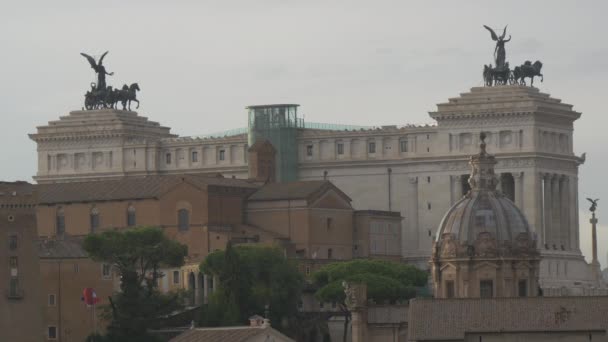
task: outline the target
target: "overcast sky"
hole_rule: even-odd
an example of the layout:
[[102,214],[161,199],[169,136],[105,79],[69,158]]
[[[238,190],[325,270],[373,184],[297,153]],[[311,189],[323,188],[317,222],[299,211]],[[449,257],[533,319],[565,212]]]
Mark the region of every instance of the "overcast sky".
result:
[[[111,85],[138,82],[141,88],[139,113],[170,127],[179,135],[193,135],[246,126],[245,105],[272,103],[299,103],[307,121],[371,125],[421,123],[432,123],[427,111],[435,110],[435,104],[481,84],[482,65],[491,62],[494,45],[482,24],[498,28],[507,24],[513,40],[507,44],[507,60],[514,66],[528,59],[542,61],[545,80],[540,89],[570,104],[584,115],[575,124],[575,152],[587,152],[587,162],[580,168],[581,242],[585,255],[590,256],[590,238],[586,197],[600,197],[598,214],[601,224],[608,221],[608,191],[605,174],[608,163],[607,110],[601,103],[608,100],[608,36],[605,21],[608,5],[606,1],[388,1],[379,0],[357,1],[267,1],[259,0],[227,1],[56,1],[6,1],[0,8],[0,93],[2,162],[0,178],[6,180],[30,180],[36,169],[35,144],[26,137],[34,128],[82,106],[84,95],[95,75],[80,52],[96,55],[110,51],[104,62],[108,71],[116,73],[106,81]],[[608,250],[608,224],[600,226],[600,260],[605,266]]]

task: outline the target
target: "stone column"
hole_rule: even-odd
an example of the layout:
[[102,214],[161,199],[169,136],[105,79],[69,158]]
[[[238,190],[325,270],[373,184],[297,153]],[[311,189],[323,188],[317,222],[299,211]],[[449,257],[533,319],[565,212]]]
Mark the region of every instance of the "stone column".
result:
[[450,175],[450,193],[451,203],[452,205],[462,197],[462,190],[461,179],[460,175]]
[[367,327],[368,323],[367,314],[367,285],[363,283],[343,283],[345,295],[345,302],[348,309],[351,313],[351,331],[352,335],[351,342],[364,342],[368,341],[367,336]]
[[[402,254],[405,254],[406,251],[420,250],[421,243],[420,240],[420,228],[418,222],[418,205],[419,201],[418,196],[418,178],[414,176],[411,176],[408,183],[409,187],[408,191],[409,195],[407,218],[408,218],[411,236],[402,236]],[[410,245],[412,241],[415,245]]]
[[570,240],[569,236],[570,230],[570,221],[569,217],[570,213],[569,206],[569,190],[568,177],[563,175],[560,179],[560,212],[561,216],[560,221],[560,246],[564,246],[565,249],[570,250]]
[[570,249],[575,251],[579,251],[579,236],[578,205],[578,178],[575,176],[571,176],[569,180],[570,193],[569,194],[569,212],[570,238]]
[[589,222],[592,224],[592,259],[591,264],[592,272],[594,279],[596,287],[599,287],[601,278],[602,277],[601,272],[600,264],[598,260],[597,253],[597,241],[596,226],[598,221],[595,215],[595,212],[592,212],[592,217]]
[[194,305],[200,305],[201,303],[200,292],[200,288],[199,279],[200,275],[199,272],[194,273],[193,271],[194,275],[194,288],[192,289],[194,292]]
[[552,208],[552,216],[551,227],[552,231],[551,235],[552,239],[550,247],[553,248],[553,244],[559,249],[560,240],[561,238],[560,234],[561,230],[561,217],[560,184],[560,176],[555,174],[551,177],[551,182],[552,190],[551,188]]
[[343,157],[345,159],[350,159],[352,158],[351,153],[351,139],[343,139],[344,152]]
[[549,246],[552,241],[551,230],[552,232],[552,213],[551,182],[551,178],[550,174],[543,174],[543,220],[542,241],[544,246]]
[[205,274],[203,274],[203,303],[206,304],[208,303],[209,292],[208,281],[208,276]]
[[517,207],[521,209],[522,211],[524,207],[523,204],[523,172],[513,172],[512,175],[514,179],[514,201]]

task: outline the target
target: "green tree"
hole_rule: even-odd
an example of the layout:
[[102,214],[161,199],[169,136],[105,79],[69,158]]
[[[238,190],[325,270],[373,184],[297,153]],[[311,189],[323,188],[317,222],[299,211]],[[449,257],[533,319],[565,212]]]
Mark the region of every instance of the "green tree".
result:
[[159,270],[163,267],[177,267],[183,265],[184,259],[187,254],[187,247],[166,237],[160,228],[144,227],[120,231],[115,230],[87,236],[84,241],[84,248],[88,254],[94,261],[110,263],[121,277],[120,291],[110,298],[110,309],[109,314],[111,321],[105,341],[119,342],[126,341],[149,341],[154,340],[146,333],[153,321],[176,310],[181,307],[181,297],[177,294],[162,294],[157,288],[157,280],[164,275]]
[[205,326],[218,326],[237,325],[246,323],[249,317],[255,314],[264,314],[268,305],[270,320],[278,327],[285,321],[297,314],[297,304],[299,300],[303,283],[303,277],[298,271],[295,261],[287,259],[279,248],[255,246],[233,246],[228,244],[226,251],[217,251],[209,255],[201,265],[201,271],[206,274],[219,277],[219,285],[211,296],[208,307],[203,308],[201,324]]
[[345,318],[343,335],[346,342],[347,331],[350,315],[345,303],[345,295],[342,282],[365,283],[367,286],[367,298],[379,302],[392,302],[409,299],[416,296],[415,287],[425,286],[427,282],[427,273],[407,264],[381,260],[366,260],[361,259],[352,261],[333,263],[325,266],[312,274],[313,283],[318,289],[315,294],[316,298],[324,302],[336,302]]

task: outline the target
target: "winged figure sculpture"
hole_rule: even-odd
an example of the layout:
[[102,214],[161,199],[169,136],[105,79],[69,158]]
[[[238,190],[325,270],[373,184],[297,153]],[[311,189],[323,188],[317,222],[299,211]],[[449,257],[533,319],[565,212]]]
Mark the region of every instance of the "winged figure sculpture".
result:
[[498,36],[492,28],[488,26],[483,25],[491,34],[492,39],[496,42],[495,52],[494,52],[496,68],[500,69],[504,67],[505,65],[506,58],[505,43],[511,41],[511,35],[506,41],[505,39],[507,26],[506,25],[501,36]]
[[113,76],[113,72],[108,73],[103,65],[103,58],[107,55],[109,51],[104,52],[97,63],[94,58],[84,53],[80,54],[86,58],[97,75],[97,79],[96,90],[102,90],[106,88],[105,75]]
[[594,200],[595,199],[587,198],[588,201],[592,203],[592,204],[589,210],[593,213],[596,211],[597,207],[597,203],[599,200],[599,198]]

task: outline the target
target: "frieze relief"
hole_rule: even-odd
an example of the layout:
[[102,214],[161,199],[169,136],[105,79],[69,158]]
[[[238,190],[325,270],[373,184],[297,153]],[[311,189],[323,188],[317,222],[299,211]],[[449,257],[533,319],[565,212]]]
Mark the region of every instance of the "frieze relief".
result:
[[496,128],[494,127],[512,126],[519,127],[528,126],[525,124],[533,122],[534,118],[530,114],[520,115],[512,114],[512,115],[500,117],[486,117],[473,119],[465,118],[438,118],[439,126],[441,128],[452,128],[465,127],[468,129],[474,129],[478,128],[480,129],[489,127]]

